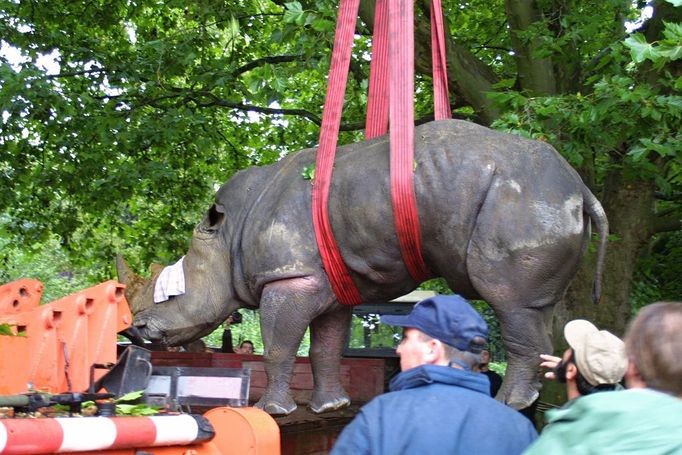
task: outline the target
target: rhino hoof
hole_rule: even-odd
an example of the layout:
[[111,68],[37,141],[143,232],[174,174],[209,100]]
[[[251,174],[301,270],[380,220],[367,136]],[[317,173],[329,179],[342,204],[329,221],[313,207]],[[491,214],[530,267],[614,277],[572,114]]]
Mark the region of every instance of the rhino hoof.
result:
[[255,407],[259,408],[271,415],[287,415],[291,413],[297,409],[297,405],[293,401],[287,405],[273,401],[269,401],[265,402],[262,400],[255,404]]
[[536,390],[524,390],[522,394],[517,390],[509,390],[509,388],[505,389],[503,384],[502,390],[500,390],[495,398],[516,410],[521,410],[531,406],[534,401],[538,398],[539,394]]
[[321,413],[333,411],[346,407],[350,406],[350,399],[347,397],[343,397],[332,400],[322,403],[310,402],[310,409],[315,413]]

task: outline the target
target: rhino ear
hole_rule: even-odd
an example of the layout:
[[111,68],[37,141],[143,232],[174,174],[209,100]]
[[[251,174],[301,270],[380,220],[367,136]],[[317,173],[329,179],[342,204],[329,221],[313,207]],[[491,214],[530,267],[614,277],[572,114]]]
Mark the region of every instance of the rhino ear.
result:
[[225,207],[218,203],[212,205],[209,209],[206,217],[210,228],[216,228],[219,223],[224,219],[226,212]]
[[118,281],[123,284],[128,285],[138,277],[135,274],[130,268],[121,254],[118,254],[116,258],[116,266],[118,278]]

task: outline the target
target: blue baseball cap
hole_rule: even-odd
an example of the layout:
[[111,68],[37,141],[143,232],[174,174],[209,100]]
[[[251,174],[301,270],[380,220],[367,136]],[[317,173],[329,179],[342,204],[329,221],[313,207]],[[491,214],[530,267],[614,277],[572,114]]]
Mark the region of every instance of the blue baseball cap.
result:
[[474,342],[477,336],[487,341],[488,331],[487,324],[480,315],[470,304],[467,300],[458,295],[438,295],[417,303],[408,315],[386,315],[381,317],[381,322],[391,325],[405,327],[416,328],[427,335],[462,351],[480,351],[483,347],[480,341]]

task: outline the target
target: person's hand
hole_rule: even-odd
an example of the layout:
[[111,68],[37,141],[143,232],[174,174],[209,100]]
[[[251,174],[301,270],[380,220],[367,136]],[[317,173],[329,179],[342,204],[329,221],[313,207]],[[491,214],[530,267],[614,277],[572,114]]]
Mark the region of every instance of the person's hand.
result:
[[544,375],[545,378],[553,380],[556,379],[555,375],[553,371],[559,364],[562,359],[558,357],[552,355],[544,354],[539,355],[543,361],[540,365],[542,367],[547,368],[551,371],[546,372]]

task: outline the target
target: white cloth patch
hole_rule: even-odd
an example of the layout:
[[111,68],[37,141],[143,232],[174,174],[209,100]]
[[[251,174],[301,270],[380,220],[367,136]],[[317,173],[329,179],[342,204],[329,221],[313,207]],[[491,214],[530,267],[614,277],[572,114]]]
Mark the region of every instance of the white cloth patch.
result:
[[159,303],[168,300],[170,296],[180,295],[185,293],[185,283],[183,265],[184,255],[179,261],[172,265],[164,268],[156,281],[154,291],[154,302]]

